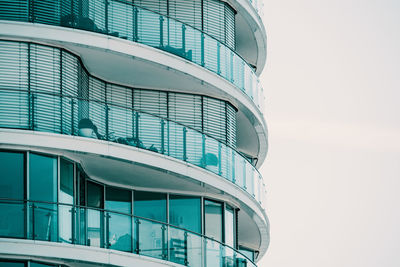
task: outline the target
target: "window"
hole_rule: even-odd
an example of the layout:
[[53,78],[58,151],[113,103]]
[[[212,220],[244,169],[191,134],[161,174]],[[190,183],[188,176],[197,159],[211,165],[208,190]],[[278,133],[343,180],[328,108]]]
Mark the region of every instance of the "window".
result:
[[[114,249],[124,251],[132,251],[132,220],[131,216],[118,213],[114,212],[107,212],[108,234],[108,247]],[[106,209],[119,212],[131,214],[132,195],[131,191],[112,187],[106,187]]]
[[29,208],[30,214],[30,238],[49,241],[57,241],[57,205],[52,203],[57,202],[57,158],[31,153],[29,155],[29,200],[38,201],[40,202],[30,202]]
[[181,196],[175,195],[170,195],[169,202],[169,214],[170,224],[178,227],[187,229],[194,232],[201,233],[201,203],[200,198],[196,197]]
[[221,242],[222,242],[223,238],[222,225],[222,210],[223,208],[222,203],[220,203],[208,200],[205,200],[204,204],[204,208],[205,218],[204,217],[205,223],[205,235]]
[[17,199],[20,200],[24,199],[24,153],[12,152],[5,152],[1,151],[0,154],[0,171],[1,175],[0,184],[0,197],[3,198]]
[[166,194],[161,193],[143,192],[139,191],[135,191],[134,196],[134,215],[159,221],[166,222],[166,211],[167,201],[166,203],[167,198]]
[[61,203],[70,204],[68,205],[59,204],[59,238],[61,242],[71,243],[72,239],[72,219],[73,207],[70,205],[74,204],[74,164],[61,158],[60,163],[60,189],[59,202]]

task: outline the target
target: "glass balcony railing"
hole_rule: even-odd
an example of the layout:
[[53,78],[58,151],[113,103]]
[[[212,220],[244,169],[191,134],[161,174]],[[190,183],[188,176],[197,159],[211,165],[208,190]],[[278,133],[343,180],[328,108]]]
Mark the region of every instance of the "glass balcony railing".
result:
[[93,100],[82,99],[75,97],[46,92],[36,92],[21,90],[6,90],[0,88],[0,127],[22,129],[78,136],[108,141],[136,147],[169,156],[203,168],[228,180],[246,192],[264,207],[265,201],[265,186],[261,175],[258,171],[247,159],[234,149],[207,135],[178,123],[167,119],[128,108]]
[[[257,76],[251,67],[237,53],[214,38],[199,30],[171,18],[134,5],[130,1],[116,0],[88,0],[86,6],[78,5],[71,0],[58,0],[52,1],[34,0],[18,1],[18,5],[6,1],[0,2],[0,20],[10,20],[30,22],[61,26],[85,30],[105,34],[140,43],[166,51],[179,56],[204,67],[224,78],[233,84],[251,99],[262,113],[264,99],[262,87]],[[258,0],[250,0],[253,6],[258,9]]]
[[226,267],[257,267],[254,263],[243,254],[229,246],[200,234],[164,223],[114,211],[58,203],[42,202],[26,200],[18,200],[0,199],[0,237],[13,238],[18,238],[83,245],[117,250],[155,258],[193,267],[213,267],[217,266]]

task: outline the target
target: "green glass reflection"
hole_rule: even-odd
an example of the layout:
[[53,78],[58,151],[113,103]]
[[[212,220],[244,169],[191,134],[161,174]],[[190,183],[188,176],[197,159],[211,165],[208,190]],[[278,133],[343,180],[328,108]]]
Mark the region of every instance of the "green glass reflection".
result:
[[36,201],[57,202],[57,158],[30,153],[29,160],[29,199]]
[[1,151],[0,154],[0,172],[1,176],[0,183],[0,198],[20,199],[18,200],[24,199],[24,153],[9,152],[5,152]]
[[201,202],[200,198],[196,197],[181,196],[175,195],[170,195],[169,202],[169,216],[170,224],[182,228],[187,229],[194,232],[201,233]]
[[[30,153],[29,158],[29,200],[48,202],[57,202],[57,159],[53,157],[45,156],[33,153]],[[30,214],[30,237],[37,240],[56,241],[58,236],[57,231],[57,205],[49,203],[35,202],[31,202],[29,206]]]
[[167,202],[167,198],[166,194],[160,193],[144,192],[138,191],[134,191],[134,215],[159,221],[166,222],[166,216],[167,212],[166,210]]

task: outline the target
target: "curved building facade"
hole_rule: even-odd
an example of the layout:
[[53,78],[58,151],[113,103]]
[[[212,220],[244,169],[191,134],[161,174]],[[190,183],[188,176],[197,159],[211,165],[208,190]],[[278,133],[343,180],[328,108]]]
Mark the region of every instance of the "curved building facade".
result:
[[0,213],[0,266],[192,266],[196,267],[235,266],[255,266],[269,246],[269,224],[265,209],[265,182],[258,169],[265,159],[268,145],[266,124],[262,113],[264,97],[258,77],[266,63],[266,33],[260,17],[260,2],[252,0],[12,0],[0,2]]

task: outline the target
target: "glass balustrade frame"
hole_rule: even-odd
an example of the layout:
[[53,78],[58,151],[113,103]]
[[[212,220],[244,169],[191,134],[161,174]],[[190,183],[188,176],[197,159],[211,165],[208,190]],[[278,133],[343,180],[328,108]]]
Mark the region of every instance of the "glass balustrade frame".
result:
[[[0,237],[47,241],[97,247],[122,251],[169,261],[187,266],[200,267],[212,266],[235,267],[247,266],[256,267],[255,263],[239,251],[223,243],[198,233],[161,222],[124,213],[109,210],[54,202],[8,199],[0,198],[0,211],[3,216],[1,222]],[[16,222],[22,222],[23,226],[19,229],[15,229]]]
[[[84,16],[75,14],[73,8],[59,2],[53,9],[39,0],[29,0],[29,4],[19,6],[20,10],[7,12],[7,5],[0,12],[0,19],[23,21],[67,27],[90,31],[108,35],[151,46],[176,55],[206,68],[227,80],[248,96],[257,107],[262,114],[263,112],[264,97],[262,87],[257,76],[252,68],[243,58],[230,48],[217,40],[201,31],[170,17],[160,14],[121,0],[90,0],[88,14]],[[250,0],[251,5],[258,10],[258,0]],[[70,9],[71,14],[65,13]]]
[[[260,204],[263,209],[265,201],[265,186],[261,175],[248,159],[231,147],[204,133],[168,119],[137,110],[95,100],[90,100],[77,97],[47,92],[34,92],[26,90],[8,90],[0,88],[0,127],[47,132],[83,137],[107,141],[135,147],[169,156],[192,164],[207,170],[228,180],[246,192]],[[16,109],[7,108],[7,103],[14,105],[12,99],[21,98],[27,98],[28,105],[22,107],[17,105]],[[86,117],[82,117],[81,111],[83,106],[91,106]],[[20,113],[25,114],[26,119],[17,118]],[[2,114],[1,109],[8,112]],[[54,103],[60,106],[55,108]],[[1,117],[8,119],[2,121]]]

